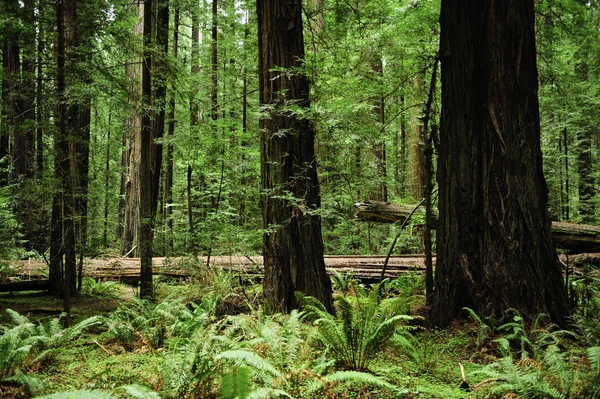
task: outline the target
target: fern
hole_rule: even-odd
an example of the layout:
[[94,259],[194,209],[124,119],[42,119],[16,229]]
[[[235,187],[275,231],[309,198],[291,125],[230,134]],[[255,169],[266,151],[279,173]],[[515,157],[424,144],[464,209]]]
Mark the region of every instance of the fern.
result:
[[332,271],[333,273],[331,277],[332,284],[334,288],[341,293],[345,294],[350,291],[350,290],[356,283],[353,272],[348,272],[343,274],[337,270],[333,269]]
[[40,362],[46,360],[52,360],[60,350],[76,339],[86,330],[99,325],[103,323],[103,318],[96,316],[92,316],[68,328],[63,330],[61,326],[58,318],[51,319],[46,325],[41,325],[37,327],[40,338],[40,352],[32,362],[33,363]]
[[476,343],[478,351],[488,342],[488,339],[492,332],[492,327],[478,316],[476,312],[472,309],[467,307],[463,307],[463,310],[467,311],[472,318],[478,323],[477,336]]
[[[33,399],[118,399],[123,397],[111,391],[95,390],[75,390],[73,391],[66,391],[37,397]],[[138,399],[161,399],[161,396],[157,393],[143,386],[134,384],[135,385],[129,385],[118,388],[119,390],[123,390],[131,397]]]
[[343,367],[357,371],[366,370],[375,357],[384,349],[391,346],[391,341],[399,326],[405,322],[413,319],[413,317],[397,314],[397,308],[381,300],[379,294],[379,285],[376,285],[367,296],[359,291],[355,291],[355,297],[339,297],[336,301],[337,316],[330,315],[321,304],[313,298],[306,298],[305,308],[310,315],[316,319],[315,323],[318,327],[320,340],[330,348]]
[[497,362],[487,366],[474,374],[482,374],[488,377],[491,385],[488,389],[489,394],[494,395],[502,396],[510,393],[514,393],[525,399],[568,399],[565,395],[556,388],[551,386],[544,378],[543,372],[534,366],[526,362],[517,364],[514,363],[512,357],[504,357]]
[[0,339],[0,380],[10,377],[16,369],[23,365],[32,351],[32,349],[44,341],[44,336],[39,335],[35,325],[25,317],[10,309],[6,309],[15,326],[11,328],[6,327]]
[[76,390],[74,391],[69,391],[51,394],[51,395],[40,396],[33,399],[119,399],[110,392],[98,390]]
[[326,383],[344,383],[348,385],[368,385],[384,389],[393,392],[397,390],[397,387],[372,374],[363,372],[353,371],[339,371],[314,380],[310,385],[307,394],[312,394],[322,389]]
[[251,394],[251,385],[252,371],[251,367],[239,366],[234,368],[231,372],[223,377],[221,382],[219,399],[245,399]]
[[136,299],[131,302],[121,305],[111,316],[104,319],[109,328],[110,333],[128,350],[135,343],[141,342],[155,349],[161,348],[169,337],[176,335],[181,327],[183,321],[193,318],[192,314],[181,301],[165,301],[158,304],[154,304],[145,300]]
[[159,394],[146,387],[136,384],[131,385],[127,385],[120,388],[125,391],[132,397],[138,399],[161,399]]

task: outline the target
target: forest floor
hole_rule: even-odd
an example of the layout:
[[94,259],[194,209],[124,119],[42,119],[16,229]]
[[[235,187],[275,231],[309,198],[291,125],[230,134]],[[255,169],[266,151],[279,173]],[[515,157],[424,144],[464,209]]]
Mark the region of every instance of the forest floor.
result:
[[[583,269],[572,282],[581,298],[573,333],[565,333],[546,321],[527,323],[513,312],[501,320],[482,319],[466,310],[464,319],[443,330],[427,326],[423,277],[413,265],[413,270],[387,282],[376,294],[349,275],[340,274],[332,276],[337,306],[346,302],[350,308],[336,317],[319,315],[307,307],[308,313],[268,316],[261,310],[262,286],[252,279],[240,280],[240,271],[224,267],[242,258],[214,257],[214,265],[224,266],[207,268],[201,259],[156,259],[158,266],[187,272],[184,279],[163,274],[155,276],[156,303],[139,301],[136,286],[86,277],[80,294],[74,297],[72,307],[74,327],[63,331],[57,321],[62,311],[62,300],[37,292],[0,293],[0,383],[0,398],[26,398],[79,389],[72,397],[132,398],[248,398],[261,397],[389,399],[394,398],[599,398],[588,388],[600,380],[600,357],[589,351],[600,346],[600,280],[597,269]],[[326,264],[348,266],[348,262],[383,263],[382,257],[329,257]],[[86,267],[128,269],[127,264],[137,260],[105,259],[86,263]],[[260,258],[247,259],[246,268],[258,268]],[[417,263],[422,257],[400,257],[396,258]],[[471,391],[465,390],[461,366]],[[377,337],[377,341],[368,343],[369,337]],[[365,363],[352,363],[357,359],[365,359]]]

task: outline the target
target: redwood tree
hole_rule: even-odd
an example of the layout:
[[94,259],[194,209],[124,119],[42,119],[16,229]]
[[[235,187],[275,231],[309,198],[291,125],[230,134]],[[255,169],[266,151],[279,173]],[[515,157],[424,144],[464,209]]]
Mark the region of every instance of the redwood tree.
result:
[[437,269],[431,321],[440,326],[449,324],[466,306],[485,316],[501,316],[511,307],[528,318],[542,312],[549,313],[555,322],[563,323],[568,312],[566,293],[550,233],[550,222],[547,210],[547,191],[543,174],[537,90],[537,76],[533,0],[496,1],[488,0],[453,1],[442,0],[441,21],[442,105],[438,179],[439,189],[439,221],[437,233]]
[[263,194],[261,201],[265,231],[263,239],[265,272],[264,289],[268,311],[287,311],[298,306],[294,293],[298,291],[317,298],[330,310],[332,306],[331,283],[325,271],[320,217],[317,212],[320,206],[320,197],[314,149],[314,127],[307,115],[309,106],[309,82],[302,70],[304,51],[301,0],[257,0],[259,59],[259,78],[260,100],[264,113],[260,123],[261,129],[261,179]]

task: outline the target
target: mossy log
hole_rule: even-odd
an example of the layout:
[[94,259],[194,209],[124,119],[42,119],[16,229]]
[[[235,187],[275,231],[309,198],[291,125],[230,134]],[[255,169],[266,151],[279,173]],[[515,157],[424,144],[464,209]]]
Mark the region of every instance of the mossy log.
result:
[[[595,252],[600,251],[600,227],[596,226],[580,224],[552,221],[552,237],[557,248],[563,249],[572,253]],[[390,223],[402,223],[414,208],[414,206],[372,201],[374,202],[368,202],[355,204],[356,216],[358,220]],[[436,210],[433,216],[434,222],[432,228],[436,228],[438,215]],[[424,216],[424,209],[415,212]]]

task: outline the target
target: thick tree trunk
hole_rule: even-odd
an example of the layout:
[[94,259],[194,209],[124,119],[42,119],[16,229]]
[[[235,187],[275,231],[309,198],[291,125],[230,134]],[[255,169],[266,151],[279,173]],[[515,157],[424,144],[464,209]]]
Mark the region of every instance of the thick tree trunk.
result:
[[[140,140],[141,136],[142,116],[140,112],[141,104],[140,99],[142,95],[141,89],[142,69],[142,64],[138,59],[127,63],[126,68],[127,76],[130,86],[130,92],[133,98],[132,111],[129,120],[128,154],[127,167],[124,172],[125,176],[125,202],[121,254],[131,256],[139,256],[140,205],[140,175],[139,173],[142,161],[140,148],[141,144]],[[144,4],[138,3],[138,22],[134,29],[135,34],[142,36],[144,25]]]
[[463,307],[471,307],[478,315],[499,317],[512,307],[528,318],[543,312],[550,314],[553,320],[563,325],[568,311],[566,293],[550,233],[550,222],[547,211],[547,191],[542,170],[538,102],[533,0],[498,2],[487,0],[452,1],[442,0],[441,17],[442,107],[438,173],[440,215],[437,232],[437,269],[431,316],[434,325],[444,326],[460,315]]
[[[259,44],[259,76],[260,102],[267,113],[261,121],[261,185],[264,193],[261,201],[265,233],[263,238],[265,275],[264,290],[268,310],[272,312],[290,310],[299,306],[295,297],[296,290],[321,301],[327,309],[332,310],[331,283],[325,271],[320,217],[316,212],[320,206],[320,198],[314,150],[314,127],[308,119],[298,116],[290,107],[309,108],[309,85],[306,76],[298,71],[304,56],[304,49],[302,25],[302,5],[300,0],[257,0]],[[289,68],[288,72],[274,71],[274,67]]]

